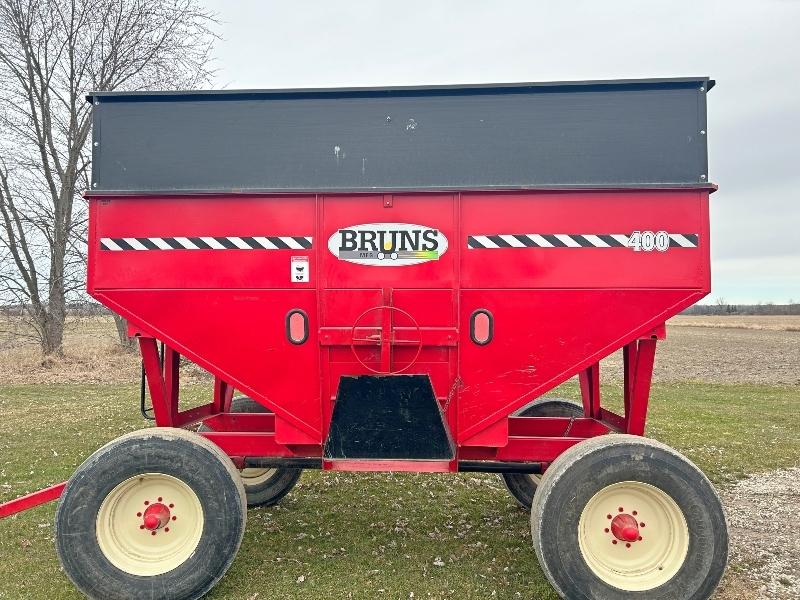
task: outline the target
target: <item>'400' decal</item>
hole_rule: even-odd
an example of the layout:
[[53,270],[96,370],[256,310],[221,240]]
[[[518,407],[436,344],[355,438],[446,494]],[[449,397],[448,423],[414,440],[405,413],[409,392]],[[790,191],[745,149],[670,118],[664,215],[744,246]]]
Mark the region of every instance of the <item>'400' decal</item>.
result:
[[647,252],[655,250],[662,252],[667,251],[670,245],[670,236],[665,230],[655,232],[648,230],[643,231],[634,231],[629,238],[628,245],[635,251],[643,251]]

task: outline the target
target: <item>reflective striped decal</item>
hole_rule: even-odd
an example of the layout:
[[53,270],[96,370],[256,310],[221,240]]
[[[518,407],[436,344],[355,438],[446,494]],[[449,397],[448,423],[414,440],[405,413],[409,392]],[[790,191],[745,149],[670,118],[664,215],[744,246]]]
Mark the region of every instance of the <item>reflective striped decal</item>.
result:
[[[633,247],[630,234],[532,234],[501,234],[468,236],[467,245],[468,249],[528,248],[598,248]],[[669,248],[698,248],[699,235],[686,233],[668,233],[669,239]]]
[[310,249],[312,245],[312,237],[301,236],[269,236],[245,237],[230,236],[226,237],[168,237],[146,238],[100,238],[100,249],[114,251],[173,250],[279,250],[286,249],[299,250]]

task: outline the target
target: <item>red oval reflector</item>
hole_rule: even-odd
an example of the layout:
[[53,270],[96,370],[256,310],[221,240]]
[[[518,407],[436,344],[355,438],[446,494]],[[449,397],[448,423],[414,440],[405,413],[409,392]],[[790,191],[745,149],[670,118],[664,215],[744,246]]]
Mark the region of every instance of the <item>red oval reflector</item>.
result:
[[299,310],[293,310],[287,315],[286,330],[289,341],[294,344],[301,344],[305,342],[308,336],[308,319],[305,313]]
[[491,313],[482,309],[476,311],[472,314],[470,328],[470,335],[473,342],[479,345],[483,345],[487,344],[491,341],[493,334],[493,319]]

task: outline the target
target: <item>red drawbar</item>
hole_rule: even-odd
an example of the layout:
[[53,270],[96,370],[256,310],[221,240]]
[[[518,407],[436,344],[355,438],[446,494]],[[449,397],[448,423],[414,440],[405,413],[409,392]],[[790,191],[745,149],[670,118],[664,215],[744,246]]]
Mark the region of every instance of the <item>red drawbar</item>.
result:
[[0,504],[0,518],[8,517],[19,512],[50,502],[59,498],[67,482],[63,482],[38,491],[5,503]]

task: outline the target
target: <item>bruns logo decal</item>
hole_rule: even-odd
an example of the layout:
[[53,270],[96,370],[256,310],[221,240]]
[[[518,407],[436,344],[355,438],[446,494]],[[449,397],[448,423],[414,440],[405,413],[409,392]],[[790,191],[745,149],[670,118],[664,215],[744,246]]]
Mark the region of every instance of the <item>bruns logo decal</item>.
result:
[[439,230],[422,225],[399,223],[372,223],[352,226],[338,230],[328,239],[328,247],[331,253],[341,260],[358,264],[374,266],[406,266],[439,259],[448,249],[448,240]]

